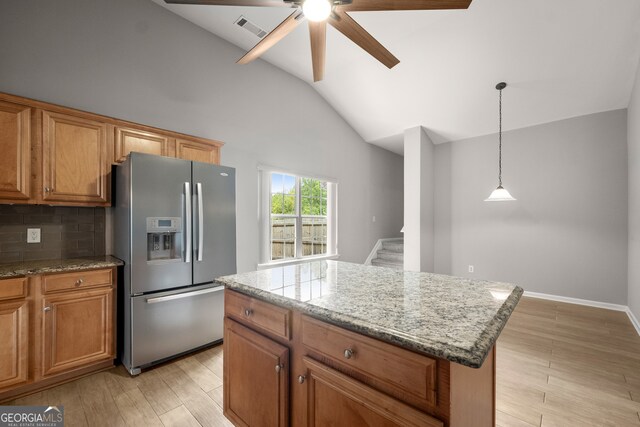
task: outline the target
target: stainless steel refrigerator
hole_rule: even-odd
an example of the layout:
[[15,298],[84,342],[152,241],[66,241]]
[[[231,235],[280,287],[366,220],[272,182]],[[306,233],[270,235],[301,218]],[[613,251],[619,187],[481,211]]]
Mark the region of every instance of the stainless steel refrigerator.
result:
[[223,287],[212,284],[215,277],[236,273],[235,169],[221,166],[132,152],[115,171],[115,255],[125,261],[121,291],[121,361],[132,375],[140,373],[141,369],[186,352],[220,341],[223,336]]

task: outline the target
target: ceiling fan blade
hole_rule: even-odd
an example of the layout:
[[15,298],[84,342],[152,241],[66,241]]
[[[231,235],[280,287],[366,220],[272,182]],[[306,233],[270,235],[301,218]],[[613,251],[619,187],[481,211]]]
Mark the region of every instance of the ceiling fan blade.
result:
[[335,28],[355,43],[389,68],[392,68],[400,62],[397,58],[346,13],[343,10],[336,8],[331,16],[328,18],[328,22]]
[[292,7],[292,3],[289,3],[282,0],[163,0],[169,4],[176,4],[199,5],[210,5],[233,6],[249,7],[254,6],[277,7]]
[[282,39],[297,27],[302,20],[303,16],[302,11],[296,11],[290,15],[273,30],[268,34],[241,58],[236,62],[240,64],[246,64],[256,59]]
[[404,10],[422,10],[445,9],[467,9],[472,0],[353,0],[351,4],[339,5],[340,10],[352,12],[355,11],[381,11]]
[[324,75],[326,52],[326,21],[315,22],[309,21],[309,25],[310,35],[314,82],[322,80]]

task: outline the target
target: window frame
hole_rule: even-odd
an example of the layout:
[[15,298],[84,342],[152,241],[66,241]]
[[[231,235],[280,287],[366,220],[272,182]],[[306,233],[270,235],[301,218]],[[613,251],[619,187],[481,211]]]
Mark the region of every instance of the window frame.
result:
[[[338,181],[335,179],[271,167],[259,166],[259,198],[260,202],[259,211],[260,245],[258,268],[267,268],[276,265],[294,264],[311,260],[326,259],[335,259],[339,257],[337,231],[338,226],[337,209],[337,203]],[[295,200],[295,214],[274,214],[275,217],[286,218],[295,218],[296,222],[295,231],[295,257],[271,261],[272,250],[271,205],[272,190],[271,185],[271,177],[273,173],[293,176],[295,180],[296,195]],[[327,199],[326,216],[316,215],[302,215],[302,208],[301,181],[305,178],[327,182]],[[303,245],[302,224],[303,218],[326,218],[327,225],[326,254],[303,256]]]

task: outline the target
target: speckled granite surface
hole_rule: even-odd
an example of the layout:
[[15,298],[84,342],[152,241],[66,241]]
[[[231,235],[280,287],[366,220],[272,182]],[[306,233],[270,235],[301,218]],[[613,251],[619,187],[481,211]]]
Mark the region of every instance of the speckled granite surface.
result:
[[475,368],[480,367],[491,349],[523,293],[523,289],[511,284],[473,280],[443,275],[409,272],[337,261],[317,261],[222,277],[215,280],[227,287],[278,305],[296,309],[321,320],[419,352]]
[[124,265],[120,259],[110,256],[100,256],[98,257],[89,257],[64,259],[29,261],[14,263],[0,264],[0,279],[50,273],[84,270],[117,266]]

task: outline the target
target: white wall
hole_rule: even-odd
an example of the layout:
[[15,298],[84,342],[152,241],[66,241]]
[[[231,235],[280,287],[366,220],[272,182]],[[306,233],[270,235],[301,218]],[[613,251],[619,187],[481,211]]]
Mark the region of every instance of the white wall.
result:
[[628,304],[636,319],[640,319],[640,69],[639,69],[629,105],[627,122],[628,126],[628,227],[629,231],[628,238]]
[[[615,110],[503,133],[503,184],[518,201],[489,203],[483,201],[497,185],[497,134],[436,146],[436,272],[517,283],[529,291],[627,305],[627,167],[626,110]],[[474,265],[476,273],[468,274],[468,265]],[[640,188],[635,186],[636,197]]]
[[405,195],[404,206],[404,269],[410,271],[434,272],[434,214],[435,148],[433,143],[423,128],[419,126],[405,130],[404,135],[404,191]]
[[365,143],[343,119],[306,83],[260,60],[244,67],[234,63],[244,53],[236,47],[147,0],[7,0],[0,3],[0,91],[28,97],[145,124],[225,141],[221,163],[237,168],[238,210],[238,270],[245,271],[255,269],[258,257],[258,163],[266,164],[308,173],[337,178],[339,182],[339,250],[342,260],[363,262],[378,238],[398,236],[403,220],[403,166],[401,157]]

